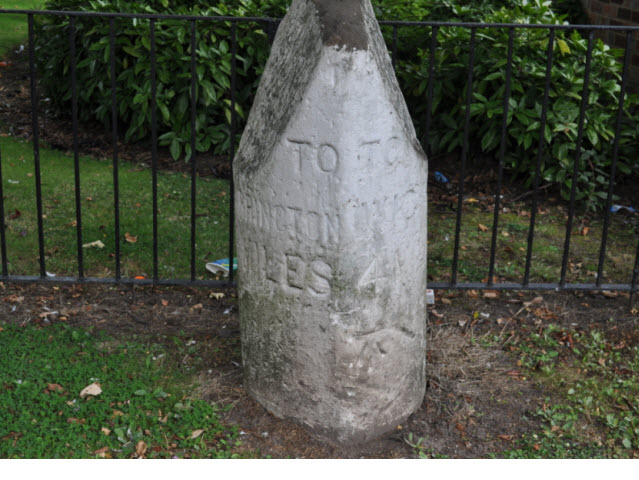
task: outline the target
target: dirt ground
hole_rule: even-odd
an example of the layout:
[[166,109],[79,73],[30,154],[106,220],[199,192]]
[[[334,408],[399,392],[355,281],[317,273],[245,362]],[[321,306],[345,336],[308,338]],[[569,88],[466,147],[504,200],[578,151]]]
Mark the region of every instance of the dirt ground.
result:
[[[514,357],[501,347],[489,347],[484,340],[496,335],[514,341],[548,322],[576,329],[594,328],[636,336],[636,323],[627,296],[618,295],[614,298],[597,293],[532,293],[502,292],[499,298],[487,299],[479,292],[438,292],[436,305],[429,309],[427,391],[422,407],[394,431],[377,440],[361,445],[336,445],[314,438],[296,423],[273,416],[245,393],[242,383],[239,324],[233,290],[226,291],[224,299],[215,299],[207,289],[87,285],[76,286],[30,285],[1,285],[0,319],[18,323],[33,322],[45,325],[56,322],[104,331],[115,337],[125,338],[135,334],[158,341],[170,335],[197,340],[201,357],[200,390],[189,393],[210,401],[233,405],[224,420],[239,426],[243,450],[274,458],[414,458],[418,451],[407,443],[411,435],[414,444],[421,438],[423,451],[429,455],[453,458],[483,458],[509,448],[521,434],[539,432],[540,426],[533,415],[549,394],[521,373]],[[532,298],[537,298],[534,308],[524,308]]]

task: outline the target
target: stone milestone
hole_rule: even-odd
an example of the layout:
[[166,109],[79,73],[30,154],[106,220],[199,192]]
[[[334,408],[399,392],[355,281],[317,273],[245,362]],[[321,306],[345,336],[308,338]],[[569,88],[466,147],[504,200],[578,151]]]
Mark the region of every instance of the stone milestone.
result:
[[234,165],[240,315],[245,386],[250,394],[275,415],[299,422],[321,436],[340,442],[364,442],[395,428],[421,405],[425,390],[425,371],[427,200],[427,160],[420,147],[369,0],[294,0],[278,31]]

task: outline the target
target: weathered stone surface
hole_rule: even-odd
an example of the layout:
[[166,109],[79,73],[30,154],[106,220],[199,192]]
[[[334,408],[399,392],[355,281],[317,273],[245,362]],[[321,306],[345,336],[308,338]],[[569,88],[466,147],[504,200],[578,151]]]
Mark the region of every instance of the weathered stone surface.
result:
[[235,162],[237,248],[239,269],[239,300],[245,385],[252,396],[278,416],[295,419],[316,433],[341,442],[363,442],[395,427],[420,406],[425,391],[426,257],[426,204],[427,164],[399,89],[369,0],[295,0],[279,29]]

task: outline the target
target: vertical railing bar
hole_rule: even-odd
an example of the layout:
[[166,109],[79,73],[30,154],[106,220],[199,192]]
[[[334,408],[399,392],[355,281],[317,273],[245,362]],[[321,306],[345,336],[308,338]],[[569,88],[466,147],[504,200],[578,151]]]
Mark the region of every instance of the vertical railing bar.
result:
[[566,234],[563,253],[560,283],[561,287],[565,286],[572,230],[575,211],[576,188],[578,181],[579,165],[581,157],[581,150],[583,138],[586,109],[589,98],[589,81],[594,38],[594,31],[590,30],[588,38],[588,45],[585,69],[584,78],[584,82],[580,110],[577,140],[571,188],[569,213],[566,230]]
[[392,44],[392,65],[394,69],[396,67],[397,57],[397,49],[398,31],[398,27],[397,25],[393,25]]
[[430,131],[432,119],[433,92],[434,84],[435,60],[435,56],[437,44],[437,38],[439,27],[433,26],[432,28],[429,61],[430,61],[429,68],[429,78],[427,86],[427,106],[423,145],[427,155],[431,155],[430,138]]
[[119,163],[118,158],[119,154],[118,139],[117,102],[116,88],[117,90],[115,47],[115,21],[112,17],[109,22],[110,67],[111,85],[111,110],[112,122],[113,176],[114,214],[114,233],[115,263],[115,277],[118,282],[121,278],[121,261],[120,238],[120,222]]
[[476,27],[472,27],[471,31],[468,74],[467,82],[466,103],[464,126],[464,132],[463,145],[461,157],[461,167],[459,177],[457,212],[453,258],[451,280],[451,286],[453,287],[457,284],[457,279],[460,244],[460,237],[462,217],[463,197],[463,188],[469,145],[470,115],[470,106],[472,94],[472,88],[475,53]]
[[230,185],[229,229],[229,273],[228,280],[231,284],[234,280],[234,244],[235,240],[234,235],[235,214],[234,210],[235,200],[235,189],[233,175],[233,163],[235,154],[236,106],[236,60],[237,48],[236,35],[237,21],[231,22],[231,114],[230,137],[230,167],[231,172]]
[[0,147],[0,223],[0,247],[1,255],[2,273],[2,277],[8,277],[8,262],[7,255],[6,234],[5,221],[4,198],[3,184],[2,165],[2,155],[1,144]]
[[190,261],[191,277],[191,281],[194,281],[196,277],[196,196],[197,192],[196,183],[196,176],[197,172],[196,163],[196,116],[197,104],[196,106],[197,84],[196,53],[196,20],[191,20],[191,38],[190,42],[191,54],[191,62],[190,66],[191,70],[191,137],[190,141],[191,149],[191,156],[190,160],[191,164],[191,257]]
[[152,236],[152,247],[153,279],[154,285],[159,281],[158,263],[158,150],[157,127],[157,91],[156,68],[156,51],[155,28],[155,19],[151,19],[149,24],[150,42],[150,70],[151,92],[151,125],[152,147],[152,227],[153,231]]
[[543,102],[540,123],[538,149],[537,154],[534,187],[532,199],[531,214],[528,236],[528,240],[525,269],[523,285],[528,287],[531,267],[533,244],[538,201],[539,188],[541,177],[541,165],[545,148],[545,130],[547,122],[547,116],[552,74],[554,46],[555,40],[555,30],[550,28],[548,42],[546,72]]
[[28,14],[29,61],[32,115],[32,126],[33,142],[35,177],[36,195],[39,255],[40,275],[41,278],[46,278],[45,250],[44,245],[43,210],[42,205],[41,174],[40,162],[39,139],[38,106],[38,96],[36,84],[35,58],[34,45],[34,21],[33,14]]
[[501,135],[499,155],[498,180],[496,188],[494,210],[492,234],[488,279],[487,285],[491,287],[494,283],[493,278],[495,271],[495,263],[497,244],[499,217],[499,211],[501,207],[501,203],[500,199],[502,190],[504,160],[505,154],[507,132],[508,116],[510,108],[511,83],[512,69],[514,36],[515,30],[511,27],[509,30],[505,91],[503,101],[503,116],[501,128]]
[[632,275],[631,286],[630,303],[632,305],[636,291],[637,282],[639,278],[639,244],[638,242],[637,250],[635,258],[634,266]]
[[72,119],[73,141],[74,169],[75,193],[76,223],[76,238],[77,250],[78,276],[81,280],[84,276],[83,251],[81,201],[81,193],[80,170],[78,139],[78,106],[77,83],[76,60],[76,45],[75,47],[76,36],[75,17],[69,16],[70,36],[70,65],[72,100]]
[[604,216],[604,223],[599,258],[596,282],[597,287],[601,285],[603,278],[603,272],[611,213],[615,182],[616,168],[618,158],[620,134],[627,83],[627,79],[632,49],[632,31],[628,31],[626,37],[626,42],[622,75],[621,87],[618,110],[617,112],[614,143],[609,185]]

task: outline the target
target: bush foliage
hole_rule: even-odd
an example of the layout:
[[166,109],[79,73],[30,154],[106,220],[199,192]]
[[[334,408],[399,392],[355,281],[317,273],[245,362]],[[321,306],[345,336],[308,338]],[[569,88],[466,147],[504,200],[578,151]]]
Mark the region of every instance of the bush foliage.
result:
[[[547,126],[543,136],[542,180],[559,184],[566,198],[571,186],[588,41],[577,32],[558,29],[556,33]],[[513,44],[513,65],[506,140],[506,167],[533,183],[535,169],[545,80],[548,31],[543,29],[516,29]],[[609,177],[622,67],[618,59],[622,53],[595,39],[576,197],[592,208],[602,204]],[[231,35],[229,22],[197,21],[197,92],[196,149],[226,155],[230,145],[231,94]],[[161,145],[169,146],[174,159],[190,159],[190,34],[189,21],[159,20],[156,24],[158,130]],[[470,29],[456,27],[440,27],[437,39],[432,122],[428,142],[431,155],[456,150],[462,143],[468,73]],[[509,29],[477,29],[473,86],[470,155],[494,159],[499,152]],[[150,30],[148,20],[118,19],[114,21],[119,120],[125,127],[125,141],[148,139],[151,122]],[[546,0],[413,0],[380,0],[372,2],[379,19],[561,24],[565,21]],[[83,119],[98,119],[108,125],[111,114],[109,20],[84,17],[76,19],[76,48],[80,111]],[[46,9],[115,12],[190,14],[216,16],[282,17],[291,0],[220,0],[216,2],[173,0],[153,0],[142,4],[127,0],[49,0]],[[399,27],[396,40],[397,74],[420,137],[424,137],[425,101],[430,69],[430,28]],[[57,108],[68,111],[71,97],[69,67],[69,20],[64,17],[41,17],[37,31],[37,52],[42,84]],[[272,35],[262,23],[245,22],[237,24],[236,105],[238,133],[242,129],[269,52]],[[618,172],[630,174],[634,152],[638,151],[637,97],[627,96],[624,110]],[[392,28],[383,28],[389,47],[393,41]]]

